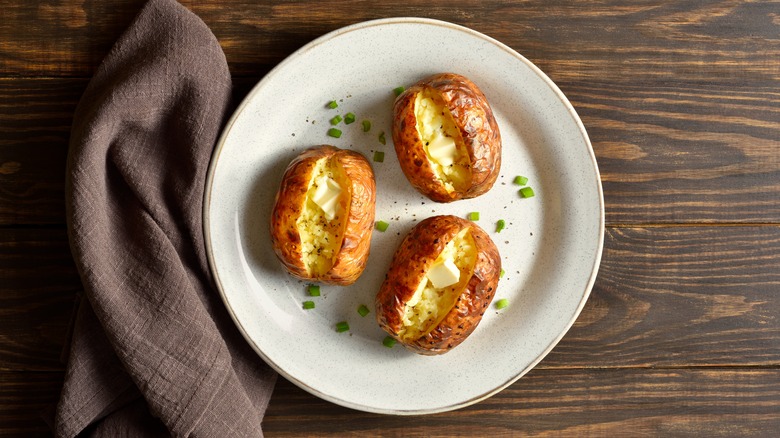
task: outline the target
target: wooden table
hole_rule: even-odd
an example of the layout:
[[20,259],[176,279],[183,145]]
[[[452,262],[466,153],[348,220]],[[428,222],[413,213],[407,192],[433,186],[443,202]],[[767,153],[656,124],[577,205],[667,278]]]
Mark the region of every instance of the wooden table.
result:
[[[780,4],[776,1],[490,1],[352,1],[278,2],[247,0],[182,1],[208,24],[221,43],[235,79],[237,99],[278,62],[305,43],[333,29],[364,20],[401,15],[431,17],[468,26],[510,45],[546,72],[572,101],[591,137],[601,171],[606,203],[606,231],[603,263],[591,297],[574,327],[548,357],[526,376],[496,396],[460,411],[427,416],[401,418],[357,412],[324,402],[280,379],[264,421],[267,436],[332,435],[468,436],[529,434],[596,435],[773,435],[780,431],[780,86]],[[69,253],[64,219],[64,176],[69,130],[75,105],[100,61],[142,5],[142,0],[0,0],[0,434],[48,435],[38,413],[57,400],[64,373],[60,355],[80,282]]]

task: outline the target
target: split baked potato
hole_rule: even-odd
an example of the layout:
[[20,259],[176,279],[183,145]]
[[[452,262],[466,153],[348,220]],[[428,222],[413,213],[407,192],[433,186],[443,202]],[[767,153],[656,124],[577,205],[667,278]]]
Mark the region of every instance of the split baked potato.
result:
[[271,218],[271,234],[273,249],[284,267],[294,276],[301,279],[340,285],[348,285],[354,283],[364,270],[369,252],[375,214],[376,191],[374,173],[368,161],[359,153],[326,145],[309,148],[293,159],[286,169],[276,196]]
[[419,191],[436,202],[450,202],[460,199],[476,197],[488,191],[496,181],[500,171],[502,146],[500,132],[492,110],[485,96],[475,84],[464,76],[451,73],[441,73],[420,81],[400,94],[394,102],[392,136],[401,168],[409,181]]
[[472,222],[455,216],[444,215],[427,218],[414,227],[405,237],[395,253],[391,265],[376,297],[376,314],[379,325],[394,338],[407,348],[419,354],[434,355],[445,353],[461,343],[474,331],[495,295],[501,269],[501,260],[497,248],[485,231]]

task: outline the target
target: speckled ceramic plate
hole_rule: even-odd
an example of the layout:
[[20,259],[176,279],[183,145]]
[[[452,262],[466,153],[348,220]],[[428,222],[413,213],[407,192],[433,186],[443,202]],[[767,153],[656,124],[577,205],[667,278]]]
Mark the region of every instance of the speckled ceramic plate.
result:
[[[394,18],[357,24],[333,32],[311,42],[286,59],[257,84],[229,121],[213,156],[207,186],[204,213],[208,257],[222,297],[237,326],[261,358],[292,382],[323,399],[358,410],[394,414],[419,414],[453,410],[483,400],[511,384],[538,363],[566,333],[585,304],[599,267],[604,229],[603,199],[596,161],[584,127],[566,97],[536,66],[508,47],[473,30],[444,22],[417,18]],[[381,344],[385,334],[376,323],[372,303],[397,245],[416,222],[436,214],[452,214],[464,217],[473,210],[481,213],[479,224],[492,236],[500,251],[506,272],[495,299],[508,298],[509,308],[488,311],[477,329],[465,342],[445,355],[434,357],[416,355],[399,346],[389,349]],[[322,286],[322,297],[308,298],[305,283],[288,276],[275,258],[269,237],[269,217],[282,174],[289,161],[307,147],[325,143],[357,150],[371,159],[376,151],[384,151],[384,162],[373,162],[377,181],[377,218],[391,223],[387,232],[373,232],[368,267],[357,283],[349,287]],[[491,102],[503,137],[503,163],[498,182],[486,195],[441,206],[424,198],[407,183],[395,157],[390,136],[393,89],[438,72],[457,72],[475,81]],[[331,116],[356,113],[357,123],[339,126],[344,135],[338,139],[326,136]],[[517,175],[525,175],[537,196],[522,200],[512,179]],[[351,331],[337,334],[335,323],[348,320]],[[355,311],[361,303],[370,306],[372,313],[363,318]],[[304,310],[301,302],[311,299],[317,304],[314,310]],[[361,120],[372,121],[370,133],[361,132]],[[496,234],[495,223],[503,218],[507,228]],[[336,110],[325,107],[334,98],[340,104]],[[383,130],[388,141],[384,146],[377,139]]]

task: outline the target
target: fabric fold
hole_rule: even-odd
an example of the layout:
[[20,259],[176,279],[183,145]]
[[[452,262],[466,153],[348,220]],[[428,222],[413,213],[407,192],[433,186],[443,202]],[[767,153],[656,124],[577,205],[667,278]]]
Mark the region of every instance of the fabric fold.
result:
[[150,0],[107,55],[83,95],[74,118],[69,152],[66,200],[70,244],[85,290],[74,332],[64,385],[56,416],[55,431],[58,436],[75,436],[91,425],[94,433],[138,430],[132,423],[148,415],[157,417],[173,436],[261,436],[260,425],[276,375],[253,353],[231,321],[215,289],[207,263],[202,225],[202,207],[208,163],[229,105],[231,82],[226,60],[216,38],[199,18],[173,0]]

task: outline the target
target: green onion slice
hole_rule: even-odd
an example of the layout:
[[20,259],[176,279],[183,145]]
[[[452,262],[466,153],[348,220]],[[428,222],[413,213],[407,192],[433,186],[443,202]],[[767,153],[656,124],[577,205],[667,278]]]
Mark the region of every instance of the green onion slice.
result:
[[394,87],[393,91],[396,97],[400,95],[406,89],[402,86],[400,86],[395,88]]
[[522,198],[530,198],[536,195],[531,187],[523,187],[523,188],[519,190],[519,193]]
[[386,140],[384,131],[383,131],[379,134],[378,138],[379,142],[384,145],[386,145]]
[[362,123],[363,132],[369,132],[371,128],[371,122],[368,120],[363,120]]
[[505,276],[505,270],[503,268],[500,270],[499,277],[499,278],[503,278],[504,274]]
[[349,330],[349,325],[346,321],[342,321],[336,324],[336,331],[339,332],[344,332]]
[[480,213],[478,212],[471,212],[468,214],[468,218],[473,221],[478,221],[480,217]]
[[327,104],[328,108],[333,109],[337,108],[338,106],[338,104],[334,99]]
[[528,180],[528,178],[523,176],[516,176],[513,182],[518,185],[523,186],[527,184]]
[[501,219],[497,221],[496,226],[496,232],[499,233],[504,229],[506,225],[505,220]]
[[303,304],[303,309],[310,310],[308,309],[313,309],[315,308],[315,304],[314,301],[304,301]]
[[330,119],[330,124],[332,125],[336,125],[342,121],[342,117],[339,115],[337,115]]
[[308,290],[308,294],[313,297],[317,297],[321,295],[320,289],[320,285],[309,285],[307,289]]
[[386,336],[382,342],[385,347],[389,348],[393,348],[394,346],[397,342],[397,340],[390,336]]
[[350,112],[346,114],[345,113],[344,120],[345,124],[351,124],[351,123],[355,122],[356,118],[355,114],[351,112]]
[[360,317],[364,317],[370,313],[370,311],[366,305],[361,304],[357,310],[357,312],[362,316]]
[[327,133],[328,136],[336,138],[340,138],[342,134],[342,131],[338,129],[334,128],[330,128]]
[[509,304],[508,300],[505,298],[497,301],[495,305],[498,310],[506,308]]
[[376,162],[383,162],[384,160],[384,152],[380,151],[376,151],[374,152],[373,161]]
[[376,229],[382,232],[384,232],[388,229],[389,225],[389,223],[384,221],[380,221],[382,220],[376,222]]

